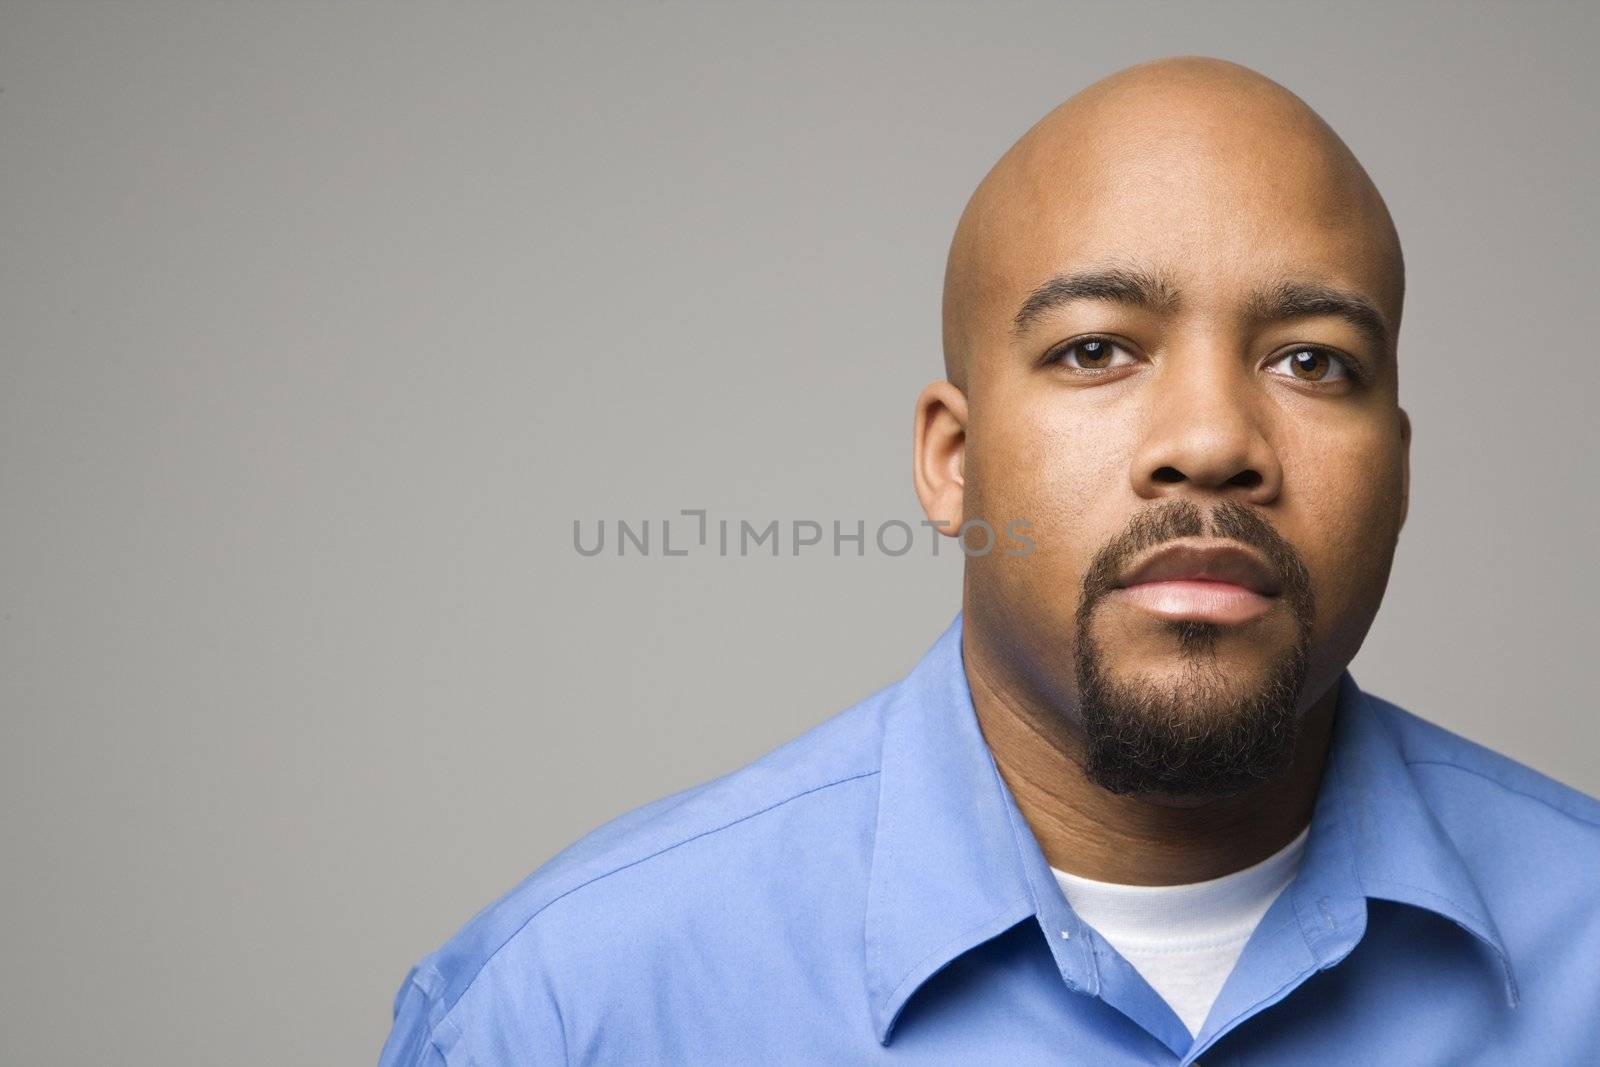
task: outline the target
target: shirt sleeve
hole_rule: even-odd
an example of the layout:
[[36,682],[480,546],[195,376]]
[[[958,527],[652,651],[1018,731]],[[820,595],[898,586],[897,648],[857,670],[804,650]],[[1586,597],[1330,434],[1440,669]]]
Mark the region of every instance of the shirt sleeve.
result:
[[452,1013],[434,992],[444,986],[436,972],[426,969],[426,960],[411,969],[395,996],[392,1028],[379,1059],[379,1067],[455,1067],[469,1063],[477,1067],[567,1067],[566,1040],[558,1012],[548,990],[537,984],[528,988],[543,993],[529,997],[517,995],[483,997],[469,1004],[457,1004]]
[[418,968],[413,966],[394,997],[392,1028],[379,1058],[379,1067],[446,1067],[446,1062],[431,1039],[431,1033],[437,1022],[437,1005],[416,981]]

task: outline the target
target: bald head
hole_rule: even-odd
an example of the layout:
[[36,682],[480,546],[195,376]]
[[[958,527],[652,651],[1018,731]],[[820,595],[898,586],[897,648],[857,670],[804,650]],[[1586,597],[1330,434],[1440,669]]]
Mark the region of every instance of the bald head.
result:
[[[1093,85],[1047,115],[1001,158],[969,201],[951,247],[945,296],[946,378],[928,384],[918,397],[913,476],[927,518],[971,550],[982,545],[969,531],[1026,531],[1029,551],[968,551],[963,590],[963,651],[969,677],[1028,722],[1025,746],[1049,735],[1108,790],[1214,799],[1285,774],[1299,722],[1315,705],[1326,724],[1337,679],[1362,642],[1382,596],[1408,497],[1410,421],[1399,403],[1395,344],[1404,286],[1399,245],[1383,201],[1347,147],[1300,99],[1268,79],[1229,62],[1182,57],[1136,66]],[[1246,546],[1271,562],[1275,580],[1246,589],[1189,560],[1180,579],[1131,581],[1137,562],[1163,542],[1193,541],[1184,552]]]
[[1079,263],[1168,279],[1173,265],[1197,262],[1184,250],[1205,247],[1213,255],[1272,255],[1284,276],[1297,272],[1293,234],[1314,233],[1326,253],[1330,244],[1370,291],[1392,343],[1403,301],[1403,264],[1397,234],[1379,193],[1355,157],[1326,123],[1292,92],[1248,68],[1214,58],[1178,57],[1137,64],[1095,83],[1051,111],[1006,152],[981,182],[963,212],[949,252],[943,299],[943,337],[947,378],[964,390],[986,352],[1006,343],[1029,284]]

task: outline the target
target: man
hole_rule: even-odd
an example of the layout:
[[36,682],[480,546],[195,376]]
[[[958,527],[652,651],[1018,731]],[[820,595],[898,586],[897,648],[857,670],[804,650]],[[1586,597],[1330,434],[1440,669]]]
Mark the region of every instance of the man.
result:
[[1383,595],[1408,496],[1409,419],[1398,404],[1396,346],[1404,285],[1400,244],[1380,196],[1347,147],[1303,102],[1275,83],[1232,63],[1183,57],[1134,67],[1088,88],[1037,123],[987,174],[959,220],[945,278],[946,378],[924,389],[917,406],[914,483],[928,516],[954,537],[1025,520],[1034,551],[975,552],[967,559],[962,612],[909,676],[743,769],[622,816],[571,845],[418,965],[400,988],[383,1064],[845,1064],[881,1062],[1027,1064],[1600,1063],[1600,804],[1360,690],[1348,672]]

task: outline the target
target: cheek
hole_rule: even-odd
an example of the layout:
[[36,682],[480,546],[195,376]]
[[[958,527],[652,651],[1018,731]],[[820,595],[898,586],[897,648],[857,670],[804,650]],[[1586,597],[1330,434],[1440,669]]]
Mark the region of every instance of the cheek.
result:
[[987,520],[1021,518],[1031,521],[1041,548],[1048,544],[1068,553],[1075,547],[1085,556],[1098,543],[1095,535],[1113,532],[1128,509],[1131,490],[1127,471],[1134,444],[1133,420],[1124,412],[1108,421],[1049,395],[1007,398],[1001,408],[1006,416],[990,420],[974,416],[969,425],[968,458],[968,491]]
[[1285,487],[1292,499],[1285,501],[1303,535],[1298,540],[1310,569],[1321,628],[1327,638],[1341,644],[1359,643],[1375,615],[1387,582],[1398,530],[1401,489],[1401,453],[1379,434],[1350,434],[1308,450],[1297,450],[1293,468],[1285,470]]

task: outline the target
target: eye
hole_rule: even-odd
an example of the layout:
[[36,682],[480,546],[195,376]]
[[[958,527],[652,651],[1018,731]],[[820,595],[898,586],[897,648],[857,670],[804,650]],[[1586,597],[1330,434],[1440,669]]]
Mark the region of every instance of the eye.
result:
[[[1134,362],[1133,356],[1123,347],[1103,338],[1089,337],[1070,342],[1054,350],[1047,359],[1046,363],[1063,365],[1075,370],[1101,370]],[[1124,358],[1120,361],[1116,360],[1119,354]]]
[[1287,363],[1289,370],[1283,376],[1314,383],[1326,383],[1355,378],[1350,364],[1332,351],[1314,346],[1302,346],[1293,349],[1269,363],[1269,367]]

